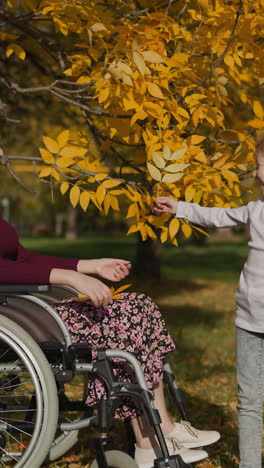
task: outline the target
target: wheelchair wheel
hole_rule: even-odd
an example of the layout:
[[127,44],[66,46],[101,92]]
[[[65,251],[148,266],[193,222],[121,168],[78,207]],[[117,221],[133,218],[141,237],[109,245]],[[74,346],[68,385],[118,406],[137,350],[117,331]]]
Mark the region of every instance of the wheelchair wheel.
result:
[[[106,459],[109,466],[109,468],[138,468],[138,466],[136,463],[130,456],[123,452],[114,450],[110,450],[105,452]],[[99,466],[97,460],[94,460],[91,465],[90,468],[99,468]]]
[[[78,441],[79,430],[67,431],[61,431],[58,429],[48,455],[48,460],[51,462],[61,457],[62,456],[75,445]],[[87,373],[83,373],[75,376],[74,380],[64,385],[65,396],[75,403],[85,406],[85,402],[87,393]],[[84,410],[70,411],[66,412],[62,409],[59,413],[59,422],[69,422],[73,421],[76,422],[86,416],[86,409]]]
[[54,377],[49,364],[46,358],[35,341],[19,326],[5,317],[0,316],[0,466],[22,468],[39,468],[46,456],[51,445],[56,431],[58,416],[58,407],[57,390]]

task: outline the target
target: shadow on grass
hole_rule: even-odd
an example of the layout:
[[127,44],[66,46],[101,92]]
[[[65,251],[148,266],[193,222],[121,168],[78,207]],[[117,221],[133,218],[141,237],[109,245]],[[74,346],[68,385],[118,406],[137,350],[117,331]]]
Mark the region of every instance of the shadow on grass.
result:
[[[216,430],[221,434],[220,440],[213,444],[204,448],[208,453],[209,457],[204,464],[198,466],[206,466],[210,459],[215,465],[209,465],[224,468],[238,468],[237,460],[238,454],[237,434],[236,415],[235,411],[230,408],[210,403],[206,400],[199,398],[193,398],[186,394],[184,396],[189,418],[193,426],[199,429]],[[92,430],[89,429],[81,431],[79,443],[69,453],[81,454],[82,466],[91,462],[95,456],[92,439],[96,433]],[[109,432],[112,441],[111,448],[115,450],[127,451],[127,446],[124,423],[120,420],[115,420]],[[180,417],[177,408],[176,404],[170,403],[169,407],[172,417],[179,421]]]

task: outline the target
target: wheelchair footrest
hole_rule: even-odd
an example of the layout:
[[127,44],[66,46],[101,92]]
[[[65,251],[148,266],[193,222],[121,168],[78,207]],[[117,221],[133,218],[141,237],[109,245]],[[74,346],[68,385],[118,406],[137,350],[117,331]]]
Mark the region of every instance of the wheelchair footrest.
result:
[[180,455],[173,455],[166,458],[160,458],[155,460],[154,463],[154,468],[191,468],[191,465],[184,462]]

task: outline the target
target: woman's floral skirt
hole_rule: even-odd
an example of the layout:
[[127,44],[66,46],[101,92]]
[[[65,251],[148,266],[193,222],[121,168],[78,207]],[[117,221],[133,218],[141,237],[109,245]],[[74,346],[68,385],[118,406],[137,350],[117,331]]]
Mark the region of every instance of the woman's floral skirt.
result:
[[[132,353],[140,363],[148,386],[151,390],[162,379],[163,371],[163,360],[166,354],[174,350],[175,346],[157,306],[150,298],[142,293],[121,293],[122,299],[117,299],[105,309],[100,307],[96,308],[90,300],[76,301],[69,299],[54,303],[53,306],[68,327],[73,343],[88,343],[92,350],[93,360],[97,355],[97,350],[101,348],[110,349],[119,349]],[[91,376],[88,381],[87,398],[86,403],[90,406],[97,404],[98,400],[105,395],[104,383],[98,378]],[[114,373],[119,381],[135,382],[135,377],[129,364],[119,358],[114,358],[113,363]],[[138,416],[141,411],[135,402],[126,397],[116,412],[116,416],[124,418]]]

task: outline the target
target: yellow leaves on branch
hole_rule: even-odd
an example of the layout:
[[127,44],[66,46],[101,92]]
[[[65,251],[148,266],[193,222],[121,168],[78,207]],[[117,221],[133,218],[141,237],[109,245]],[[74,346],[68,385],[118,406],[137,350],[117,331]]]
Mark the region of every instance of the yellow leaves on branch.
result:
[[22,60],[25,60],[26,54],[25,50],[20,46],[14,43],[10,43],[7,48],[6,53],[7,58],[8,58],[13,54],[14,54],[19,58]]
[[180,149],[172,153],[169,148],[165,146],[163,152],[163,157],[159,154],[155,152],[152,153],[152,159],[155,165],[151,163],[147,162],[148,171],[153,179],[159,182],[170,183],[174,183],[181,179],[185,175],[181,172],[190,165],[188,164],[181,164],[177,163],[171,164],[167,162],[176,159],[182,158],[186,151],[186,148]]
[[[99,4],[82,0],[65,5],[65,2],[51,0],[42,4],[42,13],[56,25],[54,40],[68,35],[69,51],[64,72],[70,97],[74,99],[77,84],[93,82],[91,86],[80,88],[77,102],[85,107],[89,121],[96,129],[104,149],[91,150],[92,145],[78,144],[71,140],[69,130],[62,131],[57,138],[43,137],[44,147],[39,149],[44,166],[39,176],[57,180],[62,194],[68,193],[73,206],[80,205],[85,212],[91,202],[105,215],[111,209],[119,211],[119,198],[123,195],[127,204],[125,215],[130,223],[134,217],[136,224],[130,227],[130,232],[140,232],[143,238],[155,236],[155,228],[161,229],[161,239],[176,242],[175,236],[182,232],[187,238],[193,229],[190,225],[168,218],[162,226],[148,219],[152,204],[148,200],[159,192],[209,206],[236,202],[246,188],[240,184],[238,174],[247,170],[248,164],[252,164],[253,138],[247,136],[264,128],[264,111],[260,91],[264,79],[259,64],[263,62],[263,48],[259,48],[259,34],[264,20],[261,2],[249,3],[245,1],[236,27],[237,5],[220,0],[212,7],[212,0],[198,0],[197,8],[181,9],[180,0],[177,10],[182,12],[179,18],[167,15],[157,7],[154,13],[149,11],[138,18],[129,14],[129,6],[122,2],[122,15],[116,6],[117,2],[111,2],[102,9]],[[125,163],[120,166],[126,184],[110,177],[108,167],[101,162],[104,151],[119,175],[117,159],[112,159],[110,145]],[[7,43],[7,57],[15,55],[21,59],[25,59],[25,51],[16,44],[17,37],[3,37]],[[92,175],[81,174],[79,180],[67,179],[67,175],[77,177],[76,166]],[[236,132],[232,140],[222,136],[221,131],[230,130]],[[134,149],[143,155],[140,163],[133,153]],[[127,143],[129,152],[123,151]],[[243,108],[243,118],[238,115]]]

